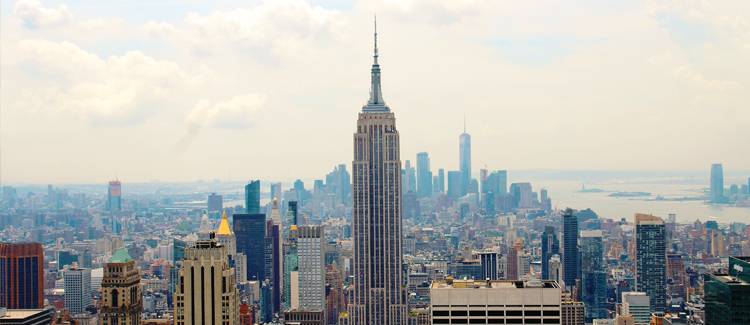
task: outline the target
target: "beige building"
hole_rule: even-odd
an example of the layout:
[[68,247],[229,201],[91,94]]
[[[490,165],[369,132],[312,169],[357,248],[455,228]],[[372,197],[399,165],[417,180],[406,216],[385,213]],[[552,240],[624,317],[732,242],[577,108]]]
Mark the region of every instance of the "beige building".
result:
[[562,313],[561,324],[564,325],[585,325],[585,308],[583,303],[578,301],[564,301],[561,306],[561,315]]
[[110,260],[104,267],[104,271],[101,286],[102,297],[100,303],[101,304],[99,317],[102,325],[110,325],[121,324],[134,325],[141,324],[142,300],[142,296],[140,282],[140,271],[136,265],[135,261],[129,256],[126,248],[121,248],[116,251]]
[[481,280],[453,280],[449,278],[446,280],[433,282],[430,291],[431,324],[561,324],[561,289],[555,281],[537,281]]
[[187,248],[178,275],[178,281],[175,295],[175,325],[212,324],[231,325],[238,324],[239,306],[238,295],[235,283],[234,269],[229,267],[226,247],[218,244],[214,238],[206,240],[197,241],[194,246]]

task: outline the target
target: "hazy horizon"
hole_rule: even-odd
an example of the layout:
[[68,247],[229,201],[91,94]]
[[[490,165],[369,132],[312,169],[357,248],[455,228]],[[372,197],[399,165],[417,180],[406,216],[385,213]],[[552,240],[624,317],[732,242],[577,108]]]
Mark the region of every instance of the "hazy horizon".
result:
[[94,184],[117,178],[125,182],[189,182],[200,180],[258,178],[268,180],[318,179],[340,162],[350,167],[357,114],[368,97],[372,44],[372,18],[377,13],[384,100],[395,113],[401,138],[401,159],[414,161],[417,152],[429,152],[432,169],[458,170],[458,140],[464,116],[472,139],[472,170],[476,176],[480,168],[522,171],[624,171],[702,173],[708,178],[710,163],[721,162],[728,178],[750,170],[747,129],[750,122],[747,91],[750,75],[750,2],[652,1],[635,2],[585,1],[572,6],[563,1],[517,2],[491,1],[386,1],[295,0],[243,2],[237,1],[130,1],[126,3],[103,3],[79,0],[22,0],[0,2],[0,117],[1,175],[3,184]]

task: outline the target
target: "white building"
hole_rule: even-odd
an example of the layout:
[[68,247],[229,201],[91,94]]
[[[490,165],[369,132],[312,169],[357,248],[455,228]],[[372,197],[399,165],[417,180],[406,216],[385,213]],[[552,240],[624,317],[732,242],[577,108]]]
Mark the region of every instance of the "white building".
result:
[[450,279],[433,282],[430,291],[432,318],[432,324],[556,324],[561,324],[561,287],[554,281],[518,281],[496,280],[492,281],[458,280]]
[[324,244],[324,231],[322,226],[300,226],[298,229],[298,267],[299,309],[303,311],[321,311],[325,309],[325,266],[323,250]]
[[651,317],[649,296],[642,292],[622,292],[622,298],[621,315],[626,316],[633,316],[634,322],[635,325],[646,325],[650,324]]
[[83,313],[85,312],[85,308],[92,304],[91,279],[91,269],[81,268],[74,266],[64,270],[63,273],[65,294],[64,295],[64,307],[73,315]]

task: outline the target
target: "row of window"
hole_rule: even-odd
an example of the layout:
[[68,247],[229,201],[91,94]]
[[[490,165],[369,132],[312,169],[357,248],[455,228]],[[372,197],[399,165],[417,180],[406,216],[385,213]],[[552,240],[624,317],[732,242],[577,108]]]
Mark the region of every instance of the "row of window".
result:
[[506,319],[500,318],[478,319],[455,318],[453,319],[433,319],[432,322],[434,324],[560,324],[560,318],[544,319]]
[[[506,311],[498,310],[450,310],[452,311],[444,310],[434,310],[432,315],[437,317],[460,316],[477,316],[481,317],[490,316],[511,316],[520,317],[524,316],[531,317],[541,317],[543,312],[539,310],[510,310]],[[560,316],[560,310],[545,310],[543,313],[544,316],[552,316],[556,317]]]

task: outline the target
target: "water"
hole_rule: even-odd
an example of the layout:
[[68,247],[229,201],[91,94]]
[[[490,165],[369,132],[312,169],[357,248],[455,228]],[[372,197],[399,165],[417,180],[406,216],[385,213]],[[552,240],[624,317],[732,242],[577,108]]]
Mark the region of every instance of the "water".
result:
[[[618,220],[622,218],[632,221],[636,213],[646,213],[655,215],[666,219],[669,214],[674,213],[678,223],[691,223],[698,219],[704,222],[708,220],[715,220],[721,223],[740,222],[750,224],[750,208],[707,204],[703,200],[687,201],[652,201],[658,194],[666,198],[687,197],[700,197],[704,195],[705,185],[682,182],[659,183],[655,180],[603,181],[585,184],[587,189],[597,188],[607,191],[598,193],[586,193],[580,192],[582,183],[578,181],[562,180],[540,180],[534,180],[535,191],[544,186],[548,190],[553,202],[553,206],[560,208],[570,207],[576,209],[592,208],[600,217]],[[649,192],[652,196],[631,198],[625,197],[610,197],[611,192],[617,191],[632,192]]]

